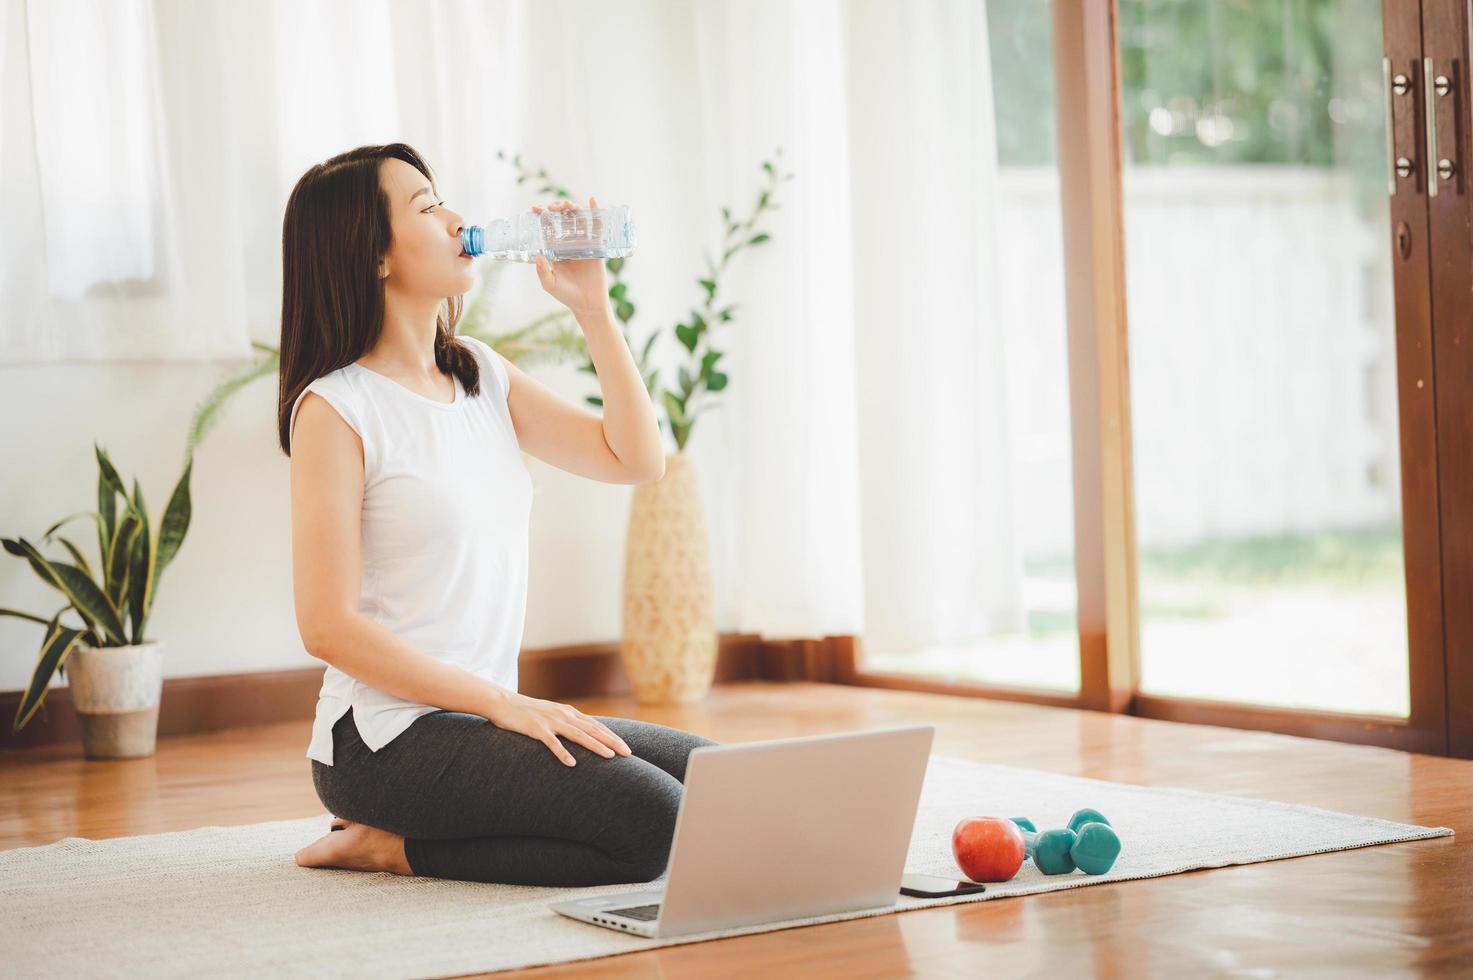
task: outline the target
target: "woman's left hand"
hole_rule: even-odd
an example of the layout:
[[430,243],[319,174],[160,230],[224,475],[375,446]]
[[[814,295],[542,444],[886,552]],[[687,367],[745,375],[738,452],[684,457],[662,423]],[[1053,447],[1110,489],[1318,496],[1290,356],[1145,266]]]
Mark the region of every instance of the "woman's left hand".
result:
[[[608,299],[608,286],[604,258],[594,258],[553,262],[538,252],[535,258],[539,280],[544,290],[576,314],[607,309]],[[545,210],[554,211],[576,210],[578,206],[566,199],[549,204]],[[597,207],[596,198],[590,196],[589,208]],[[534,204],[533,211],[539,213],[545,209]]]

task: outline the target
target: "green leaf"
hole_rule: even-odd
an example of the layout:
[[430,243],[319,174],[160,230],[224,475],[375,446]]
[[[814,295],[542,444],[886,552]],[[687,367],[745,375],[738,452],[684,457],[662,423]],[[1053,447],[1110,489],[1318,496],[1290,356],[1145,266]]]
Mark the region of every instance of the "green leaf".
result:
[[58,536],[58,539],[73,557],[79,567],[90,577],[95,577],[86,558],[82,553],[78,546],[64,536]]
[[189,483],[192,471],[193,460],[192,455],[172,494],[161,521],[158,539],[156,562],[149,591],[156,591],[158,578],[174,557],[183,541],[191,518],[191,503]]
[[603,399],[598,396],[586,396],[586,400],[591,404],[597,406],[602,407],[603,403]]
[[42,534],[42,541],[48,541],[55,532],[62,526],[68,522],[78,517],[85,516],[92,516],[101,526],[102,522],[102,516],[94,511],[82,511],[70,515],[55,523]]
[[697,281],[707,291],[707,301],[708,305],[712,300],[718,284],[714,280],[707,278],[702,278]]
[[253,346],[266,351],[267,355],[227,378],[210,391],[196,407],[186,439],[186,454],[191,454],[223,416],[223,408],[228,399],[237,391],[252,383],[259,378],[277,374],[279,370],[279,351],[253,342]]
[[99,501],[105,514],[108,531],[106,542],[101,542],[100,554],[102,562],[102,573],[107,574],[117,536],[122,526],[116,521],[115,495],[121,495],[126,509],[130,512],[136,511],[130,499],[120,477],[105,450],[94,443],[100,472],[99,481]]
[[115,502],[115,492],[107,481],[105,473],[99,472],[97,491],[98,501],[98,511],[100,522],[98,531],[99,545],[99,556],[107,556],[116,521]]
[[675,330],[677,337],[690,353],[694,353],[698,340],[698,333],[695,327],[681,323],[676,325]]
[[146,617],[153,557],[155,553],[150,536],[146,528],[142,528],[135,536],[128,555],[129,570],[126,603],[131,623],[131,643],[142,644]]
[[[30,620],[45,625],[56,620],[49,621],[45,618],[21,611],[0,607],[0,616],[10,616]],[[68,607],[63,607],[63,611]]]
[[157,553],[156,543],[152,536],[146,507],[140,485],[135,477],[133,502],[140,519],[141,526],[130,555],[129,604],[132,626],[132,643],[137,644],[143,642],[144,628],[152,602],[153,567]]
[[619,300],[615,306],[616,314],[622,323],[627,323],[633,316],[636,308],[635,305],[626,300]]
[[713,392],[723,390],[727,383],[727,375],[719,372],[713,372],[707,380],[707,388]]
[[724,322],[732,320],[732,311],[737,308],[737,304],[732,304],[721,310],[718,315],[719,319]]
[[104,590],[114,606],[121,611],[125,604],[131,554],[142,521],[131,507],[124,517],[114,538],[113,545],[104,565],[105,578]]
[[94,444],[100,470],[101,477],[108,486],[117,494],[123,495],[126,499],[126,490],[117,472],[106,453],[101,447]]
[[724,220],[730,222],[731,216],[729,208],[723,205],[720,210]]
[[770,234],[763,232],[752,237],[748,242],[749,245],[756,245],[768,241],[770,238]]
[[627,284],[623,282],[619,282],[610,287],[609,292],[609,296],[613,299],[617,300],[623,298],[627,290]]
[[761,165],[762,169],[767,172],[769,176],[773,175],[773,165],[769,162],[764,161]]
[[702,359],[700,375],[703,379],[708,377],[717,360],[724,355],[722,352],[711,349],[706,352]]
[[672,421],[672,427],[678,430],[686,425],[684,405],[684,401],[667,389],[664,393],[664,401]]
[[621,272],[624,262],[624,258],[620,257],[613,257],[606,260],[606,266],[609,271],[617,275]]
[[678,376],[681,389],[684,396],[689,397],[694,387],[694,382],[687,368],[683,365],[679,367]]
[[48,561],[24,538],[0,540],[8,552],[29,558],[33,568],[42,579],[63,593],[82,618],[92,627],[100,626],[114,643],[124,646],[123,628],[119,612],[99,586],[78,567],[65,563]]
[[19,731],[31,718],[41,705],[55,671],[62,666],[65,660],[85,631],[64,627],[59,624],[60,611],[50,622],[30,683],[18,706],[12,731]]

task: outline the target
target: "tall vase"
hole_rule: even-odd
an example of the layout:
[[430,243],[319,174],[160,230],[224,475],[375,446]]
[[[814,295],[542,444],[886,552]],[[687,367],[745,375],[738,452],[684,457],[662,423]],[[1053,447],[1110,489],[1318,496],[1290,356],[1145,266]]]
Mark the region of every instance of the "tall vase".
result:
[[714,678],[717,648],[707,530],[694,467],[684,452],[666,455],[666,471],[660,480],[635,486],[627,535],[621,657],[637,702],[645,704],[678,703],[701,700],[708,693]]

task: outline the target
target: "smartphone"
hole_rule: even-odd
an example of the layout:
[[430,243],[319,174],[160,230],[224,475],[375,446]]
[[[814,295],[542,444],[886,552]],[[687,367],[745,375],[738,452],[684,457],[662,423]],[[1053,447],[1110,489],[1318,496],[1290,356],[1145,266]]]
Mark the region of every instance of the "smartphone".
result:
[[976,893],[985,891],[985,885],[968,880],[917,873],[904,872],[900,890],[902,894],[917,897],[938,897]]

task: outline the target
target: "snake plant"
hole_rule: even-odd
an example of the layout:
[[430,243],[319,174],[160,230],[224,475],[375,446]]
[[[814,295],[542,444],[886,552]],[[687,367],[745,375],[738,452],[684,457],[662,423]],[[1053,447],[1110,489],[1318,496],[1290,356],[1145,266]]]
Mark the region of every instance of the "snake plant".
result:
[[[193,454],[188,454],[186,465],[154,534],[139,482],[134,478],[131,498],[105,450],[94,443],[99,469],[97,511],[81,511],[60,520],[41,535],[40,543],[47,544],[54,535],[75,562],[47,559],[26,537],[0,538],[0,542],[8,553],[27,560],[41,580],[61,592],[67,601],[50,619],[1,606],[0,613],[40,623],[46,627],[40,653],[29,687],[21,699],[13,725],[13,732],[23,727],[41,705],[54,673],[59,669],[65,677],[64,662],[80,641],[95,647],[116,647],[141,644],[161,573],[177,554],[191,519],[190,481]],[[99,565],[95,572],[75,542],[56,533],[63,525],[78,517],[93,517],[98,529]],[[70,610],[75,612],[83,624],[79,629],[62,623],[60,618]],[[117,496],[122,497],[124,511],[118,512]]]

